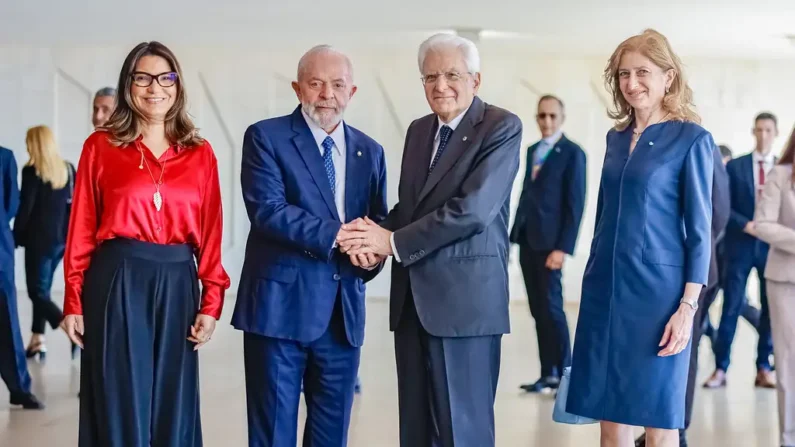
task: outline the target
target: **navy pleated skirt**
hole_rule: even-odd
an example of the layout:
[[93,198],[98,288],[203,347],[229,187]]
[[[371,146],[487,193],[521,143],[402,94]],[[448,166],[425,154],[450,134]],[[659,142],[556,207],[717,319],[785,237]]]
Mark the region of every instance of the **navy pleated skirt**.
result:
[[187,340],[198,309],[200,297],[193,248],[188,245],[162,245],[126,239],[114,239],[101,244],[93,255],[90,267],[86,273],[82,295],[85,329],[81,371],[79,447],[202,447],[199,394],[198,359],[193,343]]

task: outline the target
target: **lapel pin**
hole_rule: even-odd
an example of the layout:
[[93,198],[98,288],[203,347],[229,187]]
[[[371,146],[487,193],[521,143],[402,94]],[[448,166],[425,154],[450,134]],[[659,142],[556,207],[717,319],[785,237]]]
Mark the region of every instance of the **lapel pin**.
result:
[[361,151],[357,151],[357,156],[361,157],[362,156],[362,152]]
[[463,139],[463,141],[467,141],[467,136],[464,136]]
[[653,146],[654,145],[653,141],[650,141],[649,144],[649,146]]
[[560,152],[560,148],[559,147],[555,147],[555,152],[559,152],[558,153]]

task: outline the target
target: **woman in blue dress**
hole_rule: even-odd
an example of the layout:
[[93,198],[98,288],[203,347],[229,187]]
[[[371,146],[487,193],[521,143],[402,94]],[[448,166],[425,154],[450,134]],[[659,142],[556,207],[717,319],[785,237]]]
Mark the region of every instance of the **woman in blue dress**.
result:
[[683,74],[682,65],[664,36],[650,29],[621,43],[612,56],[605,70],[605,82],[613,97],[614,110],[609,114],[618,124],[606,134],[606,151],[598,197],[595,231],[583,280],[581,303],[574,346],[567,412],[601,420],[601,447],[633,447],[633,426],[645,427],[648,447],[679,446],[678,429],[683,427],[691,332],[699,294],[707,280],[711,249],[711,193],[714,143],[711,135],[699,125],[700,119],[692,106],[692,93]]

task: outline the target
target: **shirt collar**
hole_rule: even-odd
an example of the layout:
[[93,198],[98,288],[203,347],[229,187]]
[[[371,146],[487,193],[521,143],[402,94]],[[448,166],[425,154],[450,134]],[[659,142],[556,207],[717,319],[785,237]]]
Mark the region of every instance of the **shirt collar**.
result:
[[563,132],[561,128],[558,131],[549,137],[545,138],[541,138],[543,139],[541,140],[547,144],[547,146],[551,147],[556,143],[559,141],[562,136]]
[[763,156],[757,151],[755,149],[752,156],[755,163],[758,164],[760,160],[767,164],[771,164],[775,162],[775,156],[771,150],[767,155]]
[[461,122],[469,109],[468,106],[464,111],[448,123],[444,123],[441,118],[437,116],[438,123],[436,133],[434,139],[438,139],[440,130],[443,125],[447,125],[449,127],[454,131]]
[[330,136],[334,142],[335,149],[338,155],[342,155],[345,141],[344,126],[344,121],[340,121],[335,130],[329,134],[309,117],[302,108],[301,112],[315,140],[318,147],[322,147],[322,143],[328,135]]

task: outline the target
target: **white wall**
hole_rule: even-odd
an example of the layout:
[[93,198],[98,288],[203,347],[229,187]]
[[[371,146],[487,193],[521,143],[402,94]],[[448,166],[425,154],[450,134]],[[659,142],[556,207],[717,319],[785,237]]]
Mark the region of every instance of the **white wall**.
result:
[[[295,66],[304,49],[285,46],[272,51],[237,48],[183,47],[174,49],[184,67],[192,113],[204,136],[210,140],[218,156],[225,210],[224,263],[236,288],[248,226],[239,188],[240,146],[245,127],[257,120],[291,112],[297,103],[288,82],[294,78]],[[595,197],[604,150],[604,136],[611,124],[605,114],[606,101],[601,75],[606,58],[557,57],[496,46],[493,42],[481,45],[483,72],[482,99],[517,113],[525,124],[523,147],[540,138],[533,118],[538,94],[550,92],[561,96],[566,103],[568,115],[564,130],[588,152],[588,199],[576,255],[567,261],[563,288],[568,300],[579,300],[579,287],[594,223]],[[27,127],[44,123],[55,129],[65,157],[77,163],[82,143],[90,131],[91,93],[104,85],[115,85],[119,68],[130,47],[98,47],[64,48],[0,47],[0,145],[14,149],[20,168],[27,160],[23,140]],[[754,114],[763,109],[779,114],[782,134],[777,145],[782,147],[795,119],[795,85],[790,81],[795,68],[794,61],[709,60],[701,58],[686,61],[688,73],[705,126],[719,143],[729,143],[738,154],[751,150],[753,143],[750,131]],[[395,202],[404,132],[411,120],[428,112],[416,67],[415,42],[386,51],[362,50],[352,53],[359,90],[350,106],[347,121],[383,143],[387,153],[390,206]],[[512,298],[524,301],[524,290],[514,250],[511,261]],[[384,272],[368,287],[370,296],[387,296],[389,274]],[[17,285],[24,290],[23,258],[17,253]],[[524,156],[512,198],[515,209],[524,170]],[[64,289],[61,269],[56,273],[55,291]]]

